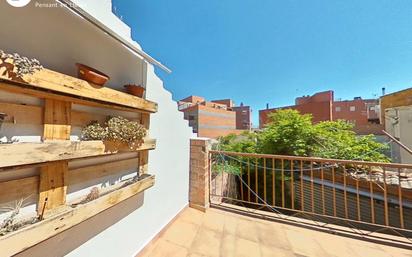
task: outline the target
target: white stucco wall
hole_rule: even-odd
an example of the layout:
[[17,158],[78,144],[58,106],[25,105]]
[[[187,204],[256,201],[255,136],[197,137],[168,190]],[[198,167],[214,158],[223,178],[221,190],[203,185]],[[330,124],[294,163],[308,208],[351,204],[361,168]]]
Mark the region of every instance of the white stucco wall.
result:
[[[0,17],[8,20],[7,25],[0,32],[0,48],[8,52],[17,52],[23,55],[39,59],[45,67],[71,75],[77,75],[74,63],[79,62],[93,66],[107,73],[112,78],[107,86],[119,89],[126,83],[133,83],[146,85],[146,98],[159,104],[159,112],[151,116],[150,136],[157,139],[157,148],[149,153],[149,172],[156,175],[156,183],[154,187],[139,195],[131,198],[103,213],[59,235],[24,252],[19,256],[61,256],[66,254],[70,256],[134,256],[183,208],[188,204],[190,138],[194,136],[182,113],[177,111],[177,104],[172,99],[172,95],[163,86],[163,82],[155,75],[153,66],[148,64],[133,53],[83,19],[64,8],[36,8],[33,1],[29,6],[22,8],[12,8],[3,0],[0,4]],[[82,1],[84,9],[115,31],[130,40],[130,29],[111,13],[110,1],[90,0]],[[42,130],[37,128],[26,133],[37,139]],[[12,102],[19,102],[20,98],[14,96],[6,98]],[[44,0],[40,2],[53,2],[53,0]],[[32,175],[34,171],[26,171]]]

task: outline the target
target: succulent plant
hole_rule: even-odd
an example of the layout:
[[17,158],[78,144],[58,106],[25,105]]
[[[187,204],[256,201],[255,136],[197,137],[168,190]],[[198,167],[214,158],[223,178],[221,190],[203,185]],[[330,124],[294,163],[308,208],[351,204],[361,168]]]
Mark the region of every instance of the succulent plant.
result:
[[83,128],[82,133],[82,140],[88,141],[91,140],[95,140],[112,141],[120,143],[126,143],[131,148],[141,145],[143,141],[143,138],[147,135],[147,131],[142,125],[137,122],[131,121],[123,117],[117,116],[119,117],[110,117],[103,126],[95,121]]

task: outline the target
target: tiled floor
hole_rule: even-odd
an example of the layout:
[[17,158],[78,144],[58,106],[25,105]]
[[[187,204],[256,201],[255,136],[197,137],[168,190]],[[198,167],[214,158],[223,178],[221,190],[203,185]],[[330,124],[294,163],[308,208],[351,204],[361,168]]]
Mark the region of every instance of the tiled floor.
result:
[[412,256],[412,250],[407,250],[335,235],[295,226],[243,216],[229,212],[211,208],[204,213],[188,207],[162,235],[141,253],[140,257],[194,257],[203,256],[211,257],[215,256],[226,257],[249,257],[292,256],[300,257],[307,256],[321,256],[380,257],[386,256],[401,257]]

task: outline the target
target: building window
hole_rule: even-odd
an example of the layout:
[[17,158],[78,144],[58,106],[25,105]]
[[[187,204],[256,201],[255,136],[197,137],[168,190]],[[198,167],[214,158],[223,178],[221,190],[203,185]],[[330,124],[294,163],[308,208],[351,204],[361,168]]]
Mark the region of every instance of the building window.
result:
[[336,108],[335,106],[335,111],[338,112],[340,112],[341,111],[341,107],[337,106]]
[[352,112],[356,111],[356,110],[355,106],[350,106],[350,111]]

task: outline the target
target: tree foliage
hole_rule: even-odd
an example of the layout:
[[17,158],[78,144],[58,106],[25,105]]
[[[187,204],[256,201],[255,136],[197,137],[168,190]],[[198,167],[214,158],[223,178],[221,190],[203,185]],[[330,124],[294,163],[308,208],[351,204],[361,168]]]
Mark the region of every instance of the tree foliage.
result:
[[376,141],[374,135],[362,136],[357,136],[353,130],[353,125],[343,120],[322,122],[315,124],[312,123],[312,116],[308,114],[301,115],[297,110],[286,109],[277,111],[269,116],[270,121],[262,131],[254,133],[245,133],[239,136],[233,135],[229,135],[219,139],[219,150],[239,152],[274,154],[300,156],[307,156],[340,159],[372,161],[387,162],[390,160],[383,153],[387,148],[387,146]]

